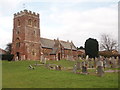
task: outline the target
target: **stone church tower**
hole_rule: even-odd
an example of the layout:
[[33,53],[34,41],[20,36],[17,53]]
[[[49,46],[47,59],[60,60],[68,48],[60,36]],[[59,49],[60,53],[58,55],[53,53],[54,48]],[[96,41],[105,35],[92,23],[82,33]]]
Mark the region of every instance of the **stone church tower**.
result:
[[17,60],[17,59],[20,60],[40,60],[40,49],[41,51],[40,46],[40,33],[39,18],[39,14],[37,14],[34,12],[29,11],[29,12],[26,10],[19,12],[15,14],[14,15],[13,31],[12,46],[12,54],[14,54],[14,59]]

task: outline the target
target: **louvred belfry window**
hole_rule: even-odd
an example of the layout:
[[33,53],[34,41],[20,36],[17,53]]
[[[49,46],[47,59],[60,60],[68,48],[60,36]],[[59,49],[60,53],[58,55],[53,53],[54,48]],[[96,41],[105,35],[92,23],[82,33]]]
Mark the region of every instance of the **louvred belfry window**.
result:
[[35,28],[37,25],[37,21],[35,19],[34,24]]
[[18,37],[16,40],[16,48],[19,48],[20,46],[20,41]]
[[18,18],[18,26],[20,26],[20,20]]
[[32,20],[30,18],[28,21],[28,25],[32,25]]

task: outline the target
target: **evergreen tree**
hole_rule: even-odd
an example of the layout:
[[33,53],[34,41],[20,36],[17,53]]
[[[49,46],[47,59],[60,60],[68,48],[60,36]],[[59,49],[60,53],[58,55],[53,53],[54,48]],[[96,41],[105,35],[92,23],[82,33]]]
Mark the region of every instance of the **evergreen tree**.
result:
[[85,53],[87,56],[88,54],[90,58],[93,58],[98,57],[98,53],[99,49],[98,46],[99,48],[98,41],[95,39],[90,38],[86,40],[85,45]]
[[5,49],[7,53],[7,54],[11,54],[12,47],[12,43],[8,43],[6,49]]

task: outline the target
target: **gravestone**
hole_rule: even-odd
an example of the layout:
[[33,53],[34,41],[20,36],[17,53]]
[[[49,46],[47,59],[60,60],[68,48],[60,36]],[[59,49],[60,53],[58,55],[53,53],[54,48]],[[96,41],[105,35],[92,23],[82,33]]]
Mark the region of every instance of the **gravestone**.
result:
[[45,58],[44,55],[41,55],[41,61],[44,65],[45,62]]
[[80,57],[78,57],[78,60],[82,60],[82,58]]
[[77,70],[80,70],[80,62],[77,62],[76,64]]
[[97,56],[96,58],[95,56],[94,64],[94,68],[96,68],[96,64],[98,60]]
[[29,65],[29,69],[33,69],[34,70],[36,68],[31,65]]
[[92,68],[92,60],[90,60],[89,63],[89,68]]
[[49,69],[49,64],[45,64],[45,67]]
[[120,59],[117,55],[116,59],[118,68],[120,68]]
[[84,63],[86,62],[82,62],[82,72],[83,74],[87,74],[88,73],[87,68],[87,64]]
[[61,66],[60,65],[56,65],[55,68],[55,70],[61,70]]
[[86,57],[86,60],[90,59],[89,58],[88,54]]
[[103,66],[103,62],[99,59],[97,62],[97,75],[101,77],[102,76],[104,75]]
[[110,56],[109,61],[110,69],[112,66],[112,58]]
[[106,67],[109,68],[110,68],[110,63],[109,58],[106,58]]
[[73,68],[73,73],[76,73],[77,72],[77,68],[76,63]]
[[112,63],[112,68],[115,68],[116,67],[115,62],[115,58],[113,56],[111,61]]
[[103,60],[103,66],[105,70],[106,67],[106,59]]
[[18,56],[16,56],[15,59],[15,61],[18,61]]

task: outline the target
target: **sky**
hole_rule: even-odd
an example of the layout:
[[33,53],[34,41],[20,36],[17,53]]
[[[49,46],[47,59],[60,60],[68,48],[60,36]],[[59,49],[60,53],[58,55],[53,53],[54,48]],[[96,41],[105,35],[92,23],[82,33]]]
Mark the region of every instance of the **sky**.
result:
[[41,37],[52,39],[56,39],[59,38],[59,40],[63,40],[65,41],[69,40],[70,42],[72,41],[75,45],[77,47],[84,46],[85,41],[89,38],[93,38],[98,40],[99,43],[100,41],[101,35],[104,34],[109,34],[112,38],[117,40],[118,38],[118,1],[120,0],[0,0],[0,48],[5,49],[7,43],[8,43],[12,42],[13,20],[14,16],[13,18],[14,13],[20,12],[21,11],[25,9],[35,12],[40,14],[40,31]]

